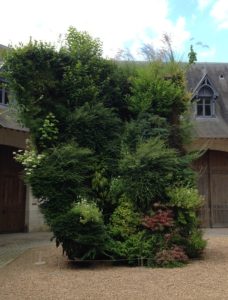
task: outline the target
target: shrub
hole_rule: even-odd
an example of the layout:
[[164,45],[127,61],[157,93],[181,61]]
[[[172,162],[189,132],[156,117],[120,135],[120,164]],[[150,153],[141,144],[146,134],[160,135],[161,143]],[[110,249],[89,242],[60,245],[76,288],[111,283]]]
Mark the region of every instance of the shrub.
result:
[[126,196],[122,196],[119,206],[115,209],[111,217],[109,227],[109,232],[111,236],[112,237],[116,239],[123,240],[127,239],[131,235],[137,232],[138,229],[141,222],[140,214],[134,210],[132,203],[129,200]]
[[203,203],[203,199],[201,195],[200,197],[198,190],[194,188],[182,187],[175,187],[177,188],[169,189],[168,192],[169,193],[167,193],[170,198],[170,203],[174,206],[185,209],[190,210],[195,210],[199,208],[202,204]]
[[165,249],[165,244],[164,235],[158,233],[148,234],[148,230],[140,230],[130,235],[123,240],[111,239],[108,246],[110,253],[112,253],[114,258],[118,261],[118,259],[122,260],[130,265],[136,265],[141,264],[142,261],[144,265],[152,266],[156,265],[155,258],[156,254],[159,249]]
[[143,219],[142,225],[148,229],[152,230],[153,231],[159,230],[160,231],[164,230],[164,228],[169,228],[174,226],[173,212],[169,209],[165,210],[158,210],[154,215],[150,216],[146,215]]
[[174,245],[171,249],[165,249],[160,251],[156,254],[155,261],[159,266],[168,267],[172,267],[179,266],[188,261],[188,257],[185,253],[182,247]]
[[165,188],[172,183],[172,178],[176,168],[177,163],[178,163],[176,151],[168,148],[164,142],[157,138],[147,140],[149,141],[139,144],[135,152],[131,154],[128,151],[120,163],[120,167],[126,193],[138,209],[146,212],[151,206],[155,200],[163,197]]
[[[48,44],[30,41],[28,45],[12,49],[4,66],[10,85],[17,100],[19,120],[29,129],[33,146],[22,154],[17,155],[17,159],[26,167],[26,177],[40,203],[47,222],[53,231],[57,246],[62,245],[64,251],[70,259],[99,259],[107,256],[119,259],[126,259],[131,265],[142,259],[149,265],[173,266],[186,261],[186,253],[193,257],[200,255],[205,244],[198,230],[196,211],[202,201],[194,188],[194,174],[190,166],[193,156],[185,154],[184,141],[189,132],[184,125],[189,98],[185,88],[183,68],[181,64],[158,61],[147,64],[137,64],[132,68],[125,69],[103,58],[100,40],[94,40],[86,33],[81,33],[71,27],[60,49],[56,49]],[[159,202],[159,207],[154,205]]]
[[94,172],[94,158],[90,149],[80,147],[75,143],[70,143],[68,144],[60,145],[55,148],[50,150],[39,163],[34,171],[30,175],[29,179],[35,196],[41,201],[41,207],[45,215],[47,222],[50,223],[57,216],[66,212],[71,208],[73,203],[88,195],[92,176]]
[[205,247],[206,247],[207,242],[203,239],[202,232],[201,230],[196,228],[196,229],[191,232],[187,240],[185,248],[186,250],[187,255],[191,258],[197,258],[201,256]]
[[141,214],[134,210],[134,206],[126,196],[122,196],[120,203],[113,213],[108,227],[110,238],[108,245],[109,253],[112,253],[114,259],[125,259],[128,264],[133,265],[137,265],[142,259],[144,262],[148,260],[150,261],[154,259],[157,249],[164,247],[164,235],[155,233],[153,234],[147,230],[143,229],[142,224],[142,218]]
[[165,245],[164,236],[160,234],[148,234],[148,232],[144,230],[142,231],[141,231],[136,234],[129,236],[129,238],[125,241],[124,246],[126,250],[126,254],[125,254],[128,259],[128,263],[130,264],[134,264],[134,265],[143,263],[145,265],[151,266],[155,265],[155,259],[156,253],[159,249],[163,249]]
[[107,238],[103,221],[102,214],[94,203],[90,203],[85,201],[80,201],[82,202],[77,203],[66,213],[57,217],[52,223],[52,228],[55,240],[57,246],[62,245],[63,251],[67,255],[69,259],[82,259],[80,260],[100,258],[105,255],[105,251],[104,247],[106,238]]

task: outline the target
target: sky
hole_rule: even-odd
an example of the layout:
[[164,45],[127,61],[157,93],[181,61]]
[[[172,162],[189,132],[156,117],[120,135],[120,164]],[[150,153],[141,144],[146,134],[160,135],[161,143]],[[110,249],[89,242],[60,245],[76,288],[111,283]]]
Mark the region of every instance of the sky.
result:
[[81,31],[87,31],[93,38],[98,38],[102,41],[104,56],[112,59],[122,49],[128,49],[136,59],[141,59],[140,50],[144,44],[151,44],[156,50],[163,46],[161,41],[164,34],[169,35],[178,60],[186,61],[191,44],[197,53],[197,61],[202,62],[228,62],[228,0],[105,0],[8,0],[1,3],[0,34],[0,44],[16,46],[20,43],[26,44],[30,39],[46,41],[56,44],[60,37],[64,39],[67,29],[72,26]]

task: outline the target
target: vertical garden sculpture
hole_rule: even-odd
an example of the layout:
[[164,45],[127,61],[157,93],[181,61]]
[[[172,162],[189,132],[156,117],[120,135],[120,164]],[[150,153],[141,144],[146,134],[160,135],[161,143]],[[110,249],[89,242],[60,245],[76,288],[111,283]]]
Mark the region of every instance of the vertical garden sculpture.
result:
[[34,195],[38,198],[47,223],[52,231],[57,244],[62,246],[69,258],[82,260],[105,259],[124,260],[130,264],[138,264],[139,259],[143,264],[153,266],[171,266],[183,264],[191,257],[199,257],[205,247],[196,213],[202,201],[195,188],[195,175],[191,168],[192,156],[185,152],[186,138],[189,134],[186,114],[190,100],[186,91],[183,68],[173,61],[166,64],[160,60],[141,65],[117,63],[103,58],[101,44],[85,33],[70,27],[64,44],[57,51],[53,46],[40,42],[33,42],[10,51],[5,64],[5,71],[17,101],[18,119],[29,128],[31,137],[26,151],[17,155],[16,159],[25,166],[25,178],[32,187]]

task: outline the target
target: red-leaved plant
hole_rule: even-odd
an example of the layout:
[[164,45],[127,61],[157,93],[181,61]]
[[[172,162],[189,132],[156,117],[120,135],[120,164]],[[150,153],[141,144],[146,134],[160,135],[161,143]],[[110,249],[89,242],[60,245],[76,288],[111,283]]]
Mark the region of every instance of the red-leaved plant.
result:
[[149,229],[153,231],[158,230],[162,230],[166,227],[172,227],[174,224],[173,213],[171,209],[163,210],[159,209],[153,216],[147,216],[149,215],[144,216],[142,223],[142,225]]
[[157,264],[162,266],[177,262],[179,262],[183,263],[188,261],[188,257],[185,253],[182,247],[175,245],[170,249],[165,249],[157,253],[155,257],[155,260]]

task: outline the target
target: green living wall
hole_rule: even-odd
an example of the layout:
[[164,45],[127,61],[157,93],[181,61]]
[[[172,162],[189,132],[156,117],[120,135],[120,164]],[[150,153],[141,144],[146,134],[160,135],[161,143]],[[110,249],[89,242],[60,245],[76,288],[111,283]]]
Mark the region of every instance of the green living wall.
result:
[[69,258],[73,260],[92,260],[96,259],[119,260],[136,266],[139,262],[149,266],[178,266],[192,258],[200,256],[205,246],[196,213],[202,202],[195,185],[195,175],[190,166],[194,156],[186,153],[185,146],[190,134],[187,114],[189,102],[189,97],[185,87],[185,76],[183,66],[175,62],[164,62],[158,60],[145,64],[117,62],[102,58],[102,47],[100,41],[92,38],[86,33],[70,28],[60,49],[41,42],[31,42],[13,49],[8,53],[5,64],[5,75],[17,100],[16,106],[18,118],[24,125],[30,129],[31,137],[26,150],[17,154],[16,159],[25,166],[25,179],[31,184],[34,195],[39,199],[41,209],[56,241],[57,246],[61,245]]

